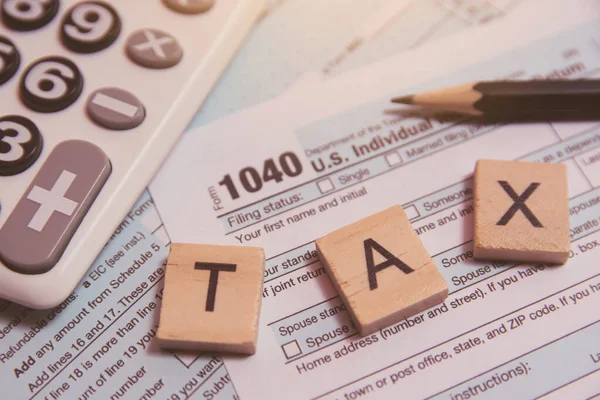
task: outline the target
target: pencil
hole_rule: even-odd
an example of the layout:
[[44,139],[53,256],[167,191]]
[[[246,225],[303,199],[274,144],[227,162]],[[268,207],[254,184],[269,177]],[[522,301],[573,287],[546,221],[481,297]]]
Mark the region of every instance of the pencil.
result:
[[439,90],[394,98],[390,101],[397,103],[423,106],[443,110],[475,115],[501,115],[548,114],[565,112],[590,113],[600,113],[600,80],[555,80],[549,81],[536,80],[532,81],[487,81],[471,83]]

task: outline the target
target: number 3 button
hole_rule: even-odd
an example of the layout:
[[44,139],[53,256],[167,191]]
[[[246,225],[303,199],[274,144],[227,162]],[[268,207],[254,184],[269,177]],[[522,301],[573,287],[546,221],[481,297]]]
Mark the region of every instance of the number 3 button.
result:
[[46,113],[59,111],[65,109],[77,100],[81,93],[83,88],[83,77],[74,63],[67,59],[62,57],[48,57],[38,60],[30,65],[23,75],[20,85],[20,96],[23,103],[32,110]]
[[64,45],[69,49],[78,53],[93,53],[104,49],[111,45],[117,38],[121,30],[121,24],[119,16],[113,8],[107,4],[97,1],[89,1],[78,4],[70,9],[63,20],[61,28],[61,39]]
[[41,134],[35,124],[27,118],[12,115],[0,118],[0,176],[11,176],[23,172],[35,162],[41,153],[43,143]]

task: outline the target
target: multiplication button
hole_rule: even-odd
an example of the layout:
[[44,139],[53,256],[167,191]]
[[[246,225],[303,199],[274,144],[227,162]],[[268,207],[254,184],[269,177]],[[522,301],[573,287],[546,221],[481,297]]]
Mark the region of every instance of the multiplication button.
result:
[[139,65],[149,68],[160,69],[172,67],[180,62],[183,55],[183,51],[176,39],[168,33],[155,29],[141,29],[131,34],[128,39],[126,45],[126,52],[130,59]]
[[56,15],[59,9],[59,0],[5,0],[1,2],[1,14],[4,25],[10,29],[17,31],[30,31],[38,29],[49,23]]
[[57,263],[75,232],[111,173],[110,161],[101,149],[91,143],[79,140],[70,140],[61,143],[54,148],[0,230],[0,258],[10,269],[23,274],[40,274],[48,271]]

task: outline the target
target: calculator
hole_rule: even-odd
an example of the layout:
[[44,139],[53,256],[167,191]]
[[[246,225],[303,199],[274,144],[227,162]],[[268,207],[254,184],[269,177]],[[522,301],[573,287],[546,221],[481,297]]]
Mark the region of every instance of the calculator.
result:
[[91,1],[61,0],[0,0],[0,297],[34,308],[49,308],[58,305],[71,293],[167,155],[254,24],[264,7],[266,0],[113,0]]

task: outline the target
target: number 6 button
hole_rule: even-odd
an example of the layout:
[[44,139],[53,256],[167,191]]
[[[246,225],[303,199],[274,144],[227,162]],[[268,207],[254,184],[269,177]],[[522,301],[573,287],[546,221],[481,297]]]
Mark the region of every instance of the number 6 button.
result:
[[75,232],[111,173],[111,164],[103,151],[91,143],[79,140],[69,140],[58,144],[50,154],[0,230],[0,258],[6,266],[21,274],[40,274],[48,271],[57,263]]
[[112,7],[105,3],[97,1],[89,1],[78,4],[69,10],[62,22],[61,31],[61,39],[64,45],[69,49],[78,53],[93,53],[104,49],[110,46],[117,38],[121,30],[121,23],[118,15]]
[[41,134],[35,124],[27,118],[13,115],[0,118],[0,176],[9,176],[18,174],[24,171],[32,165],[37,159],[41,152],[43,143]]
[[48,57],[36,61],[30,65],[23,75],[20,85],[20,96],[23,103],[32,110],[46,113],[59,111],[65,109],[77,100],[83,89],[83,77],[74,63],[67,59],[62,57]]

